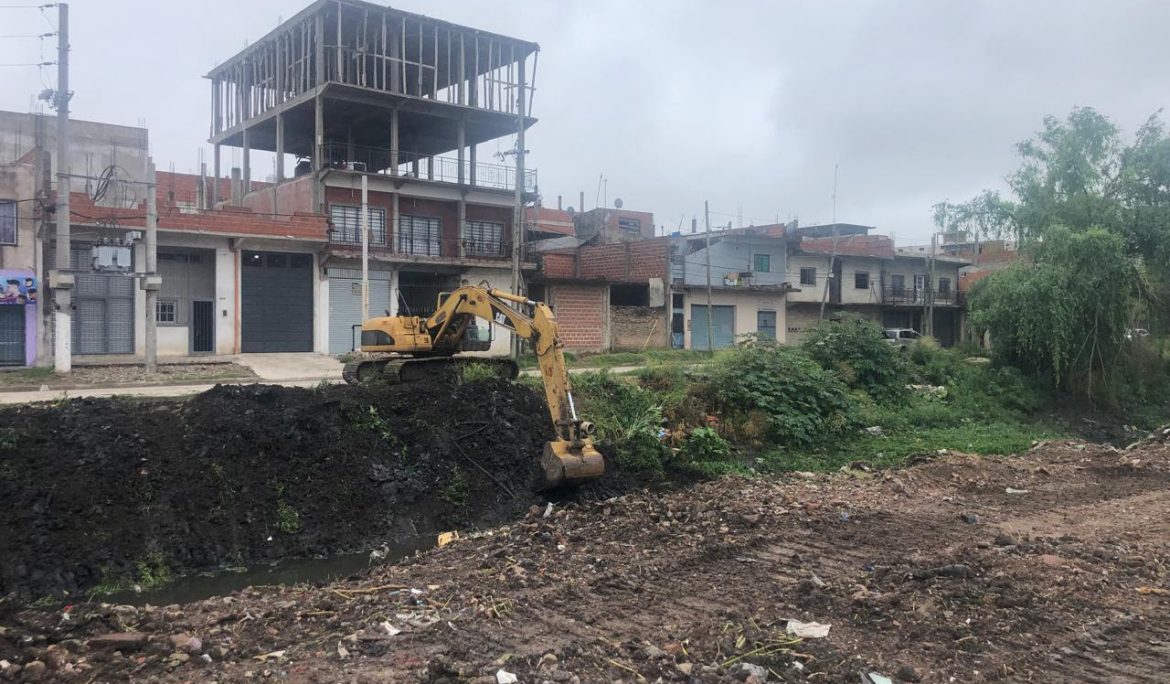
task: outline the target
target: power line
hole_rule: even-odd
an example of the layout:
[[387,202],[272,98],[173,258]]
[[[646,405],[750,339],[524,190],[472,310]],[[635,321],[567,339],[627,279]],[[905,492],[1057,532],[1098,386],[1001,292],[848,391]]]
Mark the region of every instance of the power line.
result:
[[54,36],[56,34],[51,32],[50,33],[40,34],[14,34],[0,35],[0,39],[41,39]]
[[51,66],[56,64],[56,62],[35,62],[33,63],[0,63],[0,67],[36,67]]

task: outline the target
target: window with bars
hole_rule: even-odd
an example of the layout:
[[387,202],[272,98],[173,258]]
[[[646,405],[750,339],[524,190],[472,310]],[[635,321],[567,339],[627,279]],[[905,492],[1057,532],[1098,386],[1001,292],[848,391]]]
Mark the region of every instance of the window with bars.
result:
[[[362,240],[361,227],[361,206],[355,206],[332,204],[330,208],[330,219],[333,225],[331,235],[331,240],[338,243],[361,244]],[[369,207],[370,244],[381,245],[386,244],[385,223],[385,209]]]
[[177,302],[173,300],[160,300],[156,302],[156,322],[160,324],[177,324]]
[[470,221],[466,223],[465,238],[465,255],[470,256],[504,256],[504,248],[502,238],[505,224],[496,222]]
[[0,244],[7,245],[17,245],[17,205],[15,201],[0,201]]
[[402,215],[399,219],[397,235],[397,249],[400,253],[429,256],[441,256],[441,223],[439,218]]
[[800,270],[800,284],[804,286],[816,286],[816,267],[802,267]]

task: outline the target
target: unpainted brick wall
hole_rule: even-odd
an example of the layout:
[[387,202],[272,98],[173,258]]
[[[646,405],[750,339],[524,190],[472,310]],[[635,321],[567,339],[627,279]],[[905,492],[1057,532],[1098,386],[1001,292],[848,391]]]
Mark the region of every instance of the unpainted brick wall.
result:
[[632,306],[610,306],[611,344],[614,350],[640,350],[644,347],[649,348],[666,348],[668,341],[663,308]]
[[551,287],[551,298],[560,330],[560,336],[567,350],[578,352],[593,352],[604,351],[606,339],[605,332],[605,308],[607,304],[607,288],[602,285],[574,285],[556,285]]

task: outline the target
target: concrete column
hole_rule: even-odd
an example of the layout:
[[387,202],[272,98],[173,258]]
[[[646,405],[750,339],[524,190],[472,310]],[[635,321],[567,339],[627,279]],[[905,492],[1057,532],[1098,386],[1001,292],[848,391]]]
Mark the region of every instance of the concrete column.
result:
[[399,135],[399,113],[397,109],[391,111],[390,132],[390,143],[391,147],[390,160],[391,163],[390,174],[394,176],[398,175],[399,155],[400,146]]
[[352,127],[347,127],[346,161],[351,164],[355,162],[356,150],[353,135]]
[[476,164],[477,166],[477,147],[474,143],[469,146],[469,181],[470,185],[475,186],[477,183]]
[[315,110],[315,128],[313,148],[313,157],[312,170],[314,175],[313,188],[313,202],[314,210],[319,212],[323,211],[322,205],[324,200],[322,181],[320,175],[324,165],[323,155],[324,137],[324,114],[322,97],[319,95],[314,98]]
[[466,123],[461,119],[457,124],[457,146],[458,152],[457,157],[458,161],[457,180],[460,185],[464,184],[466,180],[465,173],[466,137]]
[[247,127],[244,127],[242,134],[243,141],[242,158],[242,177],[243,181],[242,185],[243,191],[241,195],[246,193],[250,188],[251,175],[250,156],[250,144]]
[[427,177],[430,181],[434,179],[434,156],[427,156]]
[[284,113],[279,111],[276,115],[276,139],[275,143],[276,163],[276,180],[278,184],[285,179],[284,171],[285,143],[285,136]]
[[459,241],[458,242],[458,254],[461,258],[466,256],[466,246],[465,242],[467,234],[466,223],[466,203],[465,196],[461,195],[458,201],[457,217]]
[[[397,239],[400,214],[399,205],[399,193],[395,192],[391,195],[390,227],[387,233],[388,248],[393,252],[397,251]],[[397,287],[397,271],[394,272],[394,288],[396,293]],[[396,298],[392,312],[397,310]]]
[[218,143],[213,146],[213,181],[211,185],[211,200],[210,207],[214,209],[219,200],[219,181],[221,177],[221,147]]

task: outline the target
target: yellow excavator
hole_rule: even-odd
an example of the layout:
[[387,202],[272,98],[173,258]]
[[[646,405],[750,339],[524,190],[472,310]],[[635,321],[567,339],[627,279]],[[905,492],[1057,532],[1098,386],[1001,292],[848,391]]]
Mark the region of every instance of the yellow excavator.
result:
[[[467,285],[439,295],[437,308],[430,317],[408,316],[373,317],[361,324],[361,352],[381,356],[347,364],[343,372],[345,380],[352,384],[371,382],[397,383],[442,380],[467,363],[490,364],[505,378],[514,379],[518,374],[518,366],[510,359],[456,356],[461,351],[487,351],[491,341],[491,322],[499,325],[531,343],[538,362],[556,438],[545,445],[541,461],[542,489],[579,484],[600,477],[604,471],[604,459],[594,446],[591,438],[593,425],[578,418],[555,316],[546,304],[483,285]],[[481,329],[477,321],[486,321],[488,325]]]

